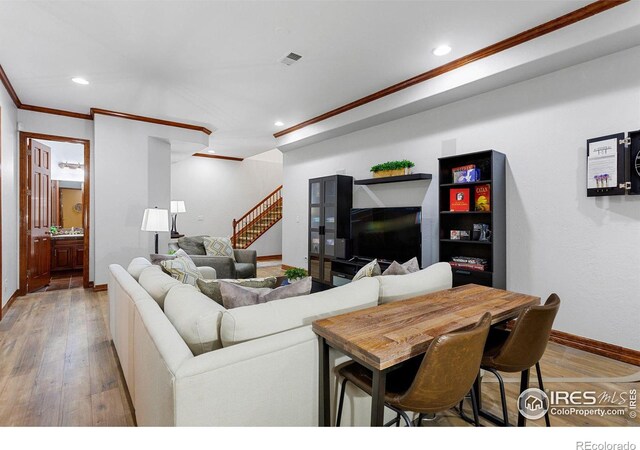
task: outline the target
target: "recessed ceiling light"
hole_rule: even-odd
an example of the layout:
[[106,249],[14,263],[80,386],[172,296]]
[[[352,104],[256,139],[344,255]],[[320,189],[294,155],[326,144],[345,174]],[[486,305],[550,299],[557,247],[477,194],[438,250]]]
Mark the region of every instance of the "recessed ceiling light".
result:
[[207,152],[210,154],[215,154],[216,153],[215,150],[208,150]]
[[75,83],[83,85],[88,85],[89,83],[90,82],[81,77],[75,77],[71,80]]
[[442,45],[437,47],[432,50],[432,53],[437,56],[443,56],[451,52],[452,48],[450,46],[446,45]]
[[279,126],[284,126],[284,123],[281,121],[277,121],[273,124],[276,126],[281,127]]

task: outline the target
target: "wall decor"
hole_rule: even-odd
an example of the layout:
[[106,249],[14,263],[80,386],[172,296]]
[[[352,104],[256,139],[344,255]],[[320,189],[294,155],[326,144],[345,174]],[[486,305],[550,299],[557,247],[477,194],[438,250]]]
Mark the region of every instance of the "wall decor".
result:
[[640,195],[640,131],[633,132],[612,134],[587,140],[587,197],[619,195]]

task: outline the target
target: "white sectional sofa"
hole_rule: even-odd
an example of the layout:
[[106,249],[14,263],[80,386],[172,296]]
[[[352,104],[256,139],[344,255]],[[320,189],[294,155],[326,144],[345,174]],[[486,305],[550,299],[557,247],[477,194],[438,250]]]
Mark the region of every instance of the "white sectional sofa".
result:
[[[318,339],[309,326],[315,319],[451,287],[451,270],[447,263],[438,263],[414,274],[368,278],[320,293],[227,310],[192,287],[179,283],[142,258],[136,258],[126,270],[118,265],[111,265],[109,287],[111,333],[133,404],[138,425],[145,426],[316,426],[318,422]],[[365,425],[369,424],[370,398],[356,389],[347,390],[342,425]],[[333,351],[331,357],[335,366],[347,358]],[[337,395],[334,385],[333,401]]]

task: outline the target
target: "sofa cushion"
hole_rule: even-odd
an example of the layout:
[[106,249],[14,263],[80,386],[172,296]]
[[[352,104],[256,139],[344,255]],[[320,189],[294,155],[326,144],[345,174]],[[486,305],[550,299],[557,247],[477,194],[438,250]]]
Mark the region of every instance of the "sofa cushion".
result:
[[254,288],[246,287],[236,284],[227,283],[221,280],[220,289],[224,306],[227,310],[239,307],[259,304],[271,301],[300,296],[309,294],[312,286],[311,277],[308,277],[300,281],[273,289],[265,288]]
[[179,256],[172,260],[166,260],[161,262],[161,266],[168,271],[171,276],[182,283],[191,285],[197,288],[196,281],[197,279],[202,278],[202,274],[198,270],[194,262],[188,257]]
[[149,268],[152,264],[148,260],[142,257],[137,257],[132,260],[127,269],[127,272],[138,282],[140,275],[144,269]]
[[165,314],[195,356],[204,353],[221,348],[219,333],[220,323],[224,308],[211,300],[190,285],[179,284],[171,289],[165,299]]
[[239,278],[246,277],[250,277],[254,275],[255,269],[255,265],[250,263],[240,263],[236,262],[235,264],[236,272],[236,276]]
[[166,295],[172,287],[173,287],[182,283],[161,270],[160,266],[153,265],[144,269],[139,278],[139,283],[147,292],[159,305],[163,310]]
[[307,325],[317,319],[340,314],[357,309],[376,305],[379,292],[379,282],[374,278],[367,278],[329,290],[313,294],[273,301],[261,304],[237,308],[223,312],[220,334],[222,343],[225,347]]
[[235,262],[233,247],[229,238],[227,237],[204,237],[203,242],[204,246],[207,256],[223,256],[232,258]]
[[202,235],[200,236],[195,236],[183,237],[178,239],[178,246],[182,249],[187,253],[191,255],[206,255],[206,251],[204,247],[203,240],[206,236]]
[[272,289],[276,287],[277,277],[268,277],[264,278],[234,279],[223,279],[211,280],[201,279],[197,280],[197,285],[201,292],[221,305],[223,304],[222,297],[220,290],[220,281],[224,281],[228,283],[232,283],[237,285],[254,288],[267,288]]
[[375,277],[379,282],[380,287],[379,298],[379,303],[382,304],[418,296],[444,289],[448,289],[452,287],[452,277],[451,266],[445,262],[437,263],[417,272],[404,275],[395,275],[379,276]]
[[376,276],[381,275],[381,270],[376,258],[370,262],[361,268],[355,275],[351,281],[356,281],[362,278]]

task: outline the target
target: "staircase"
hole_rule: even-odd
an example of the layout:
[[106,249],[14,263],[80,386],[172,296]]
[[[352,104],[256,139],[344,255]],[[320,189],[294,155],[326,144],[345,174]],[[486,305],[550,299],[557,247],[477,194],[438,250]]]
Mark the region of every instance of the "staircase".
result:
[[233,233],[231,239],[233,247],[237,249],[245,249],[247,248],[282,218],[282,186],[280,186],[266,197],[247,213],[239,219],[233,219]]

